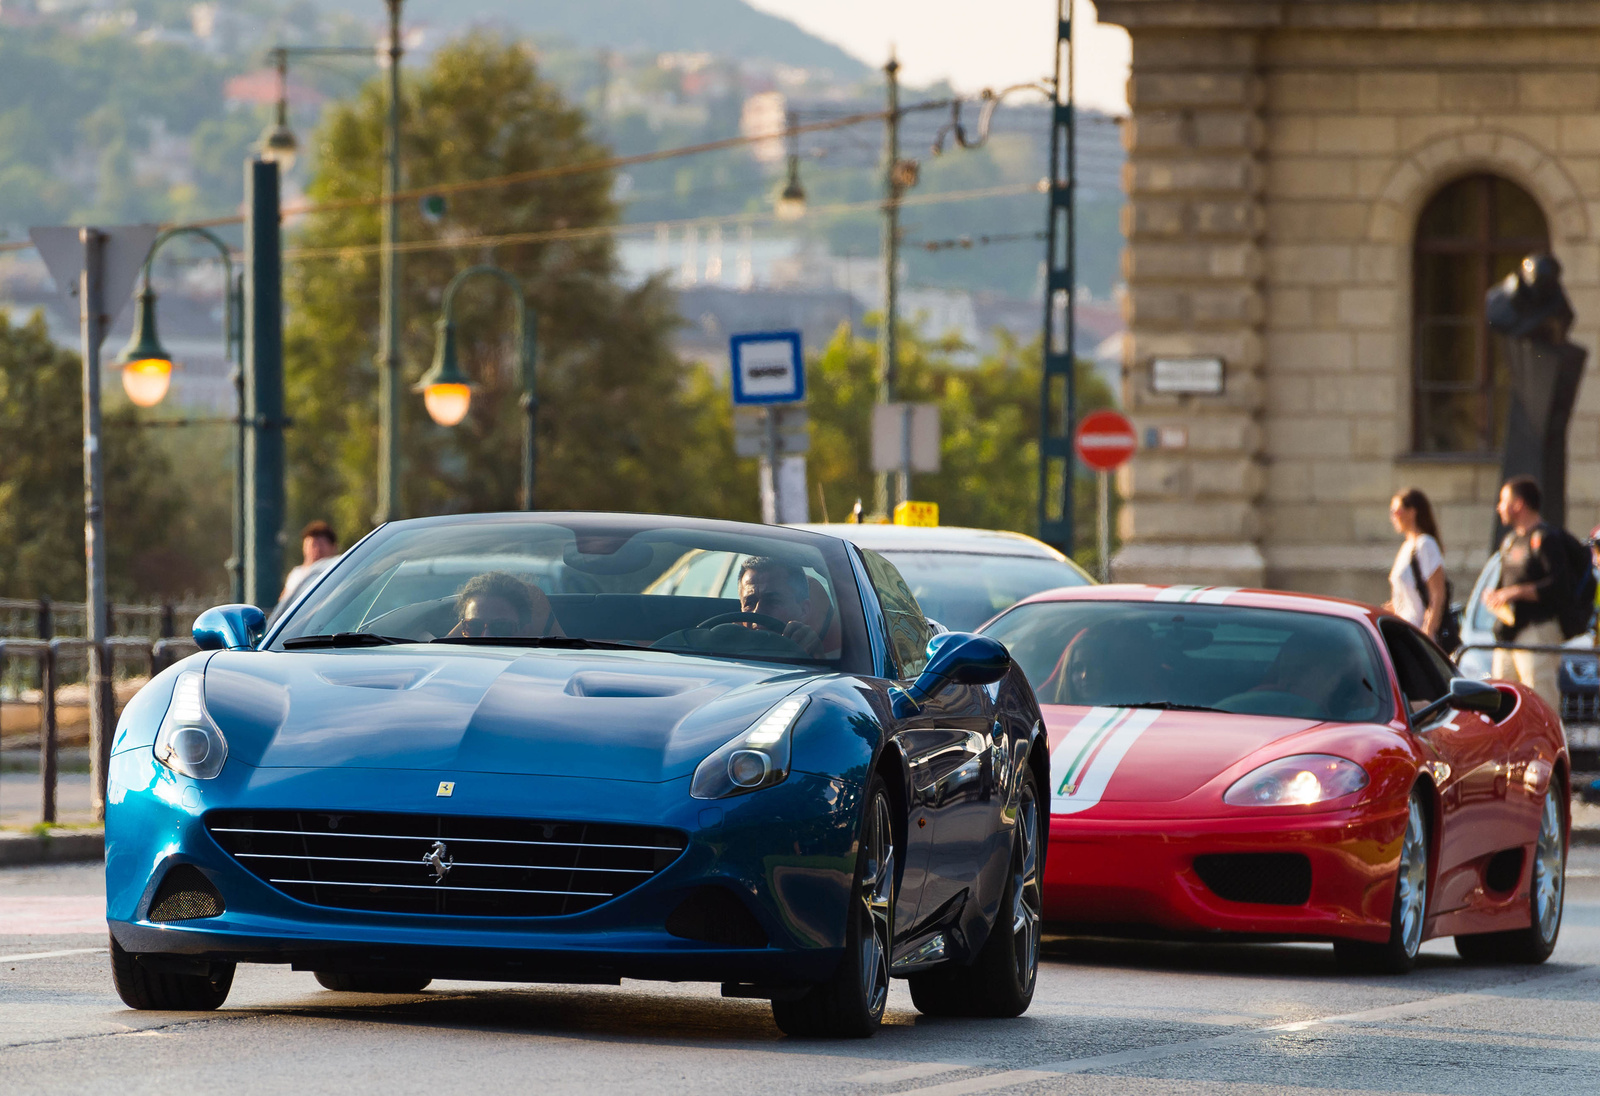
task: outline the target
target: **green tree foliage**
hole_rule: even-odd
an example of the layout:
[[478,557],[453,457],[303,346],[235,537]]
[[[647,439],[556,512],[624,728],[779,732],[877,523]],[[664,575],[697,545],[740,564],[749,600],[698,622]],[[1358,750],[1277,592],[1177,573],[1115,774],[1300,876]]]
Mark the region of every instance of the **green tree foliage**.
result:
[[[190,134],[203,119],[220,113],[224,64],[179,45],[140,42],[115,33],[86,34],[49,26],[8,28],[0,36],[0,225],[18,226],[52,221],[166,217],[174,210],[163,192],[142,186],[131,168],[133,154],[145,149],[156,124],[173,134]],[[94,186],[80,190],[69,168],[90,165]]]
[[[677,314],[657,281],[630,290],[620,284],[611,238],[595,234],[560,240],[413,251],[404,255],[402,352],[408,388],[431,359],[442,290],[456,272],[474,263],[493,262],[518,275],[539,318],[539,506],[748,516],[730,483],[731,425],[710,408],[724,399],[710,382],[679,365],[668,344]],[[369,527],[375,507],[377,417],[378,209],[366,206],[314,216],[293,244],[313,252],[289,265],[286,371],[290,415],[291,523],[324,516],[349,535]],[[404,162],[410,179],[449,182],[499,176],[601,157],[582,116],[539,76],[529,50],[483,35],[443,47],[405,89]],[[468,419],[452,430],[433,426],[416,395],[404,395],[402,509],[406,515],[515,508],[521,423],[506,289],[488,278],[469,283],[455,300],[462,368],[479,384]],[[617,218],[609,172],[593,172],[452,195],[442,224],[429,224],[412,202],[400,207],[403,239],[421,241],[608,225]],[[315,140],[318,171],[308,191],[318,202],[367,197],[380,192],[385,106],[381,88],[373,84],[356,101],[330,110]]]
[[[901,334],[897,398],[939,403],[941,414],[941,472],[913,475],[912,496],[939,504],[943,524],[1037,533],[1039,403],[1042,365],[1039,342],[1023,345],[1009,339],[976,367],[955,366],[949,356],[962,348],[952,341],[928,342],[907,329]],[[877,391],[877,351],[875,342],[856,337],[843,327],[808,367],[808,398],[812,422],[812,450],[808,466],[814,513],[825,498],[831,520],[841,521],[859,497],[871,511],[876,483],[871,471],[871,414]],[[1079,542],[1090,546],[1076,554],[1085,567],[1099,564],[1094,543],[1096,495],[1092,476],[1079,476],[1075,510]],[[1079,414],[1116,405],[1111,390],[1086,362],[1079,361],[1076,380]]]
[[[0,522],[0,590],[7,596],[83,600],[85,588],[84,565],[81,365],[79,357],[52,344],[41,314],[18,326],[0,310]],[[136,426],[131,407],[108,411],[103,417],[105,523],[108,546],[108,590],[113,600],[130,601],[215,589],[218,576],[200,574],[191,562],[193,545],[183,543],[183,503],[168,462]]]

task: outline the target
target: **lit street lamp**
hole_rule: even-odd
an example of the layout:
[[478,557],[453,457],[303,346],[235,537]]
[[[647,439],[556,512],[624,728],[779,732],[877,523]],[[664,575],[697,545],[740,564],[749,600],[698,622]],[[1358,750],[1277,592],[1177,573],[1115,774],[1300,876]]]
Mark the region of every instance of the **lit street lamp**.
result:
[[155,321],[155,296],[147,280],[143,291],[137,301],[133,338],[116,361],[121,365],[123,387],[130,401],[142,408],[150,408],[160,403],[167,393],[170,383],[173,364],[171,357],[159,343]]
[[433,365],[413,390],[422,394],[427,412],[436,424],[447,427],[457,425],[466,415],[470,406],[472,386],[459,367],[453,309],[456,294],[465,280],[478,275],[489,275],[500,279],[512,289],[515,311],[515,337],[518,349],[518,379],[522,394],[519,401],[523,414],[523,429],[521,463],[521,505],[523,510],[534,510],[536,389],[535,376],[537,355],[535,326],[537,321],[528,310],[521,281],[504,269],[490,265],[477,265],[461,271],[449,283],[444,294],[441,318],[436,322],[437,340]]
[[245,531],[245,439],[247,427],[243,373],[238,363],[242,355],[244,307],[242,286],[235,280],[232,256],[227,244],[212,232],[199,227],[180,227],[167,230],[157,236],[145,259],[142,272],[143,289],[138,298],[132,338],[115,362],[121,367],[123,388],[131,402],[142,408],[154,407],[167,396],[174,362],[158,339],[156,321],[156,298],[150,277],[155,256],[164,243],[180,235],[195,235],[211,243],[221,255],[225,277],[224,310],[225,359],[234,366],[232,375],[236,396],[236,439],[233,532],[234,555],[227,561],[235,601],[245,600],[243,559]]

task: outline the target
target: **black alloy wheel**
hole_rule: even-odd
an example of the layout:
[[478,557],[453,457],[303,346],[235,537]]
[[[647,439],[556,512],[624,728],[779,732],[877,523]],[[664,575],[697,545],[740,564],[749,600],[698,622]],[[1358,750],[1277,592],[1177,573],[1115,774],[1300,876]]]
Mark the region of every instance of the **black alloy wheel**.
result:
[[1560,931],[1564,905],[1564,882],[1567,850],[1564,797],[1558,794],[1558,786],[1553,779],[1541,807],[1540,826],[1536,841],[1530,883],[1530,925],[1523,929],[1483,934],[1457,936],[1454,941],[1458,954],[1468,962],[1540,964],[1547,960],[1554,950]]
[[869,1038],[881,1024],[887,1003],[898,869],[892,808],[882,776],[874,772],[867,785],[855,880],[848,909],[844,954],[832,979],[813,986],[797,999],[771,1001],[777,1027],[792,1037]]
[[925,1015],[946,1016],[1016,1017],[1028,1009],[1035,990],[1042,932],[1042,880],[1045,857],[1045,820],[1034,774],[1028,769],[1019,788],[1009,877],[990,936],[970,966],[943,967],[909,978],[914,1005]]
[[231,988],[236,968],[233,963],[212,963],[210,975],[164,973],[147,967],[135,956],[125,951],[113,936],[110,940],[113,982],[119,996],[128,1007],[139,1010],[196,1012],[216,1010],[225,1002]]
[[420,972],[400,970],[396,971],[331,972],[327,971],[315,971],[315,978],[325,989],[342,992],[385,994],[406,994],[420,992],[431,984],[432,976]]
[[1428,816],[1420,787],[1411,792],[1391,913],[1390,939],[1381,944],[1361,941],[1341,940],[1334,943],[1336,963],[1341,970],[1350,973],[1403,974],[1413,969],[1422,938],[1427,906],[1431,839],[1428,824]]

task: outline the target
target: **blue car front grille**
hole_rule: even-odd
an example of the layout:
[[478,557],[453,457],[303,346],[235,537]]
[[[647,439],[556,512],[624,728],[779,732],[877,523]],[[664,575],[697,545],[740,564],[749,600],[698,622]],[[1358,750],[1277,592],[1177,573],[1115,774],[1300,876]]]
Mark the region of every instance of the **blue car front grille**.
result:
[[620,824],[357,812],[276,811],[211,811],[204,819],[213,838],[251,873],[291,898],[319,906],[395,913],[509,917],[549,917],[580,913],[632,890],[672,863],[686,849],[686,835],[671,829]]

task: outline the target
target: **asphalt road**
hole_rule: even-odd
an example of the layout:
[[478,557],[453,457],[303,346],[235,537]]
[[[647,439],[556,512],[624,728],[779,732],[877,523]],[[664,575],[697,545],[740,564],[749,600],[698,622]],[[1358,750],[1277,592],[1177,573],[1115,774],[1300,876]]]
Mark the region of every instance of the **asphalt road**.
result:
[[932,1021],[920,1017],[898,982],[885,1028],[870,1042],[806,1042],[783,1038],[762,1002],[722,1000],[715,986],[625,983],[620,987],[511,986],[450,982],[416,995],[372,997],[323,991],[309,974],[273,967],[242,967],[226,1008],[210,1015],[139,1013],[124,1009],[112,991],[104,943],[101,881],[97,865],[0,870],[0,1090],[10,1096],[38,1093],[407,1093],[829,1093],[946,1096],[973,1093],[1169,1093],[1230,1094],[1367,1092],[1592,1094],[1600,1090],[1600,849],[1574,849],[1565,924],[1555,957],[1542,967],[1471,967],[1457,959],[1448,941],[1428,943],[1417,972],[1402,978],[1341,976],[1327,946],[1193,945],[1051,940],[1031,1012],[1015,1021]]

